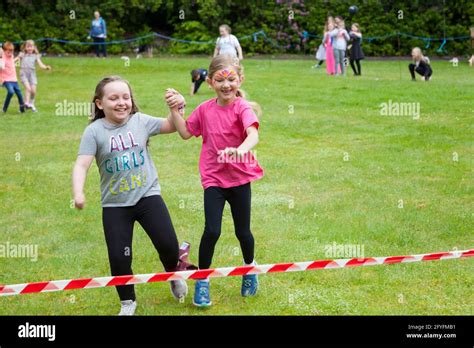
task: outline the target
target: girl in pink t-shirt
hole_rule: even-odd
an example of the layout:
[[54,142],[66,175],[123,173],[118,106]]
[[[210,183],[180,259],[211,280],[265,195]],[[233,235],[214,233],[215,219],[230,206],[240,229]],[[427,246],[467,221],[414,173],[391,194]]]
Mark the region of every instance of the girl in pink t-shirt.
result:
[[[251,190],[250,183],[262,177],[263,171],[256,159],[253,149],[258,143],[258,135],[259,121],[253,107],[260,114],[259,105],[246,101],[243,92],[239,89],[244,79],[243,69],[238,59],[229,55],[219,55],[213,59],[210,65],[207,81],[211,88],[215,90],[217,97],[207,101],[198,106],[185,122],[178,109],[184,105],[184,98],[171,89],[166,93],[166,99],[171,111],[174,124],[183,139],[202,136],[203,140],[199,163],[199,167],[204,193],[205,226],[199,249],[199,269],[210,269],[215,246],[220,235],[223,211],[225,202],[229,202],[234,222],[235,232],[241,247],[245,265],[254,265],[254,239],[250,229],[251,201]],[[209,278],[196,281],[193,303],[197,306],[210,306]],[[241,290],[241,296],[254,296],[258,288],[258,275],[244,275]]]
[[2,81],[3,86],[7,88],[7,93],[5,101],[3,105],[2,112],[6,113],[13,95],[16,94],[18,99],[21,114],[25,111],[25,106],[23,101],[23,97],[19,86],[17,80],[16,70],[15,63],[19,58],[14,56],[14,45],[10,42],[4,42],[3,45],[3,52],[2,56],[0,60],[0,81]]

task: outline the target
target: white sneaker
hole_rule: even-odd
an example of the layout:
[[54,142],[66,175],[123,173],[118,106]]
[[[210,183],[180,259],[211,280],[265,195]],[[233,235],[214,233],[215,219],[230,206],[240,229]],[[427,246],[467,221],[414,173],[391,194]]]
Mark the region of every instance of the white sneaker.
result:
[[188,293],[188,287],[186,281],[182,280],[171,280],[170,283],[171,292],[174,297],[179,300],[185,297]]
[[33,112],[37,112],[37,110],[35,106],[34,105],[30,105],[30,107],[32,111]]
[[117,315],[122,316],[132,316],[136,313],[135,312],[137,305],[136,301],[130,300],[124,300],[126,301],[121,301],[121,309],[119,314]]

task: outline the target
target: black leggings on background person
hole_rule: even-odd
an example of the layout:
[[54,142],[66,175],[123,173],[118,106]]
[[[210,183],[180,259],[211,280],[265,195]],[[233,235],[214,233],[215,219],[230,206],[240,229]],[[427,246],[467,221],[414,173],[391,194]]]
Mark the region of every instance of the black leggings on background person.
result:
[[432,74],[432,70],[429,64],[423,63],[425,62],[420,62],[419,66],[418,67],[414,64],[409,64],[409,69],[411,76],[412,80],[415,80],[415,72],[421,75],[422,76],[424,76],[425,80],[429,80]]
[[[355,75],[361,75],[361,69],[360,60],[362,59],[350,59],[350,64],[353,71]],[[354,64],[355,61],[355,66]]]

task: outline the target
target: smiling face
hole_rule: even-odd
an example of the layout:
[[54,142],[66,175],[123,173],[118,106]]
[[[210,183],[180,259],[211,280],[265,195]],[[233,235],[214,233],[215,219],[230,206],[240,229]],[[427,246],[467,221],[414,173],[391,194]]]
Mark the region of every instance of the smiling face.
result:
[[235,69],[231,65],[215,72],[211,79],[208,80],[209,85],[214,89],[217,94],[219,104],[224,105],[232,103],[236,97],[237,92],[243,80],[243,76],[239,76]]
[[132,109],[132,98],[130,89],[127,83],[123,81],[114,81],[105,85],[103,89],[103,97],[100,99],[95,99],[96,107],[104,111],[105,117],[110,123],[121,124],[127,121]]

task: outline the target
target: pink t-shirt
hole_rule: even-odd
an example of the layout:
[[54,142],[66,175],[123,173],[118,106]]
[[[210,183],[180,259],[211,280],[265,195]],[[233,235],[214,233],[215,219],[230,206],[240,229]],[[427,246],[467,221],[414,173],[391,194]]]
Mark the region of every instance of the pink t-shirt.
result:
[[17,82],[16,68],[14,63],[14,59],[13,57],[7,58],[4,52],[3,57],[3,58],[0,59],[0,67],[3,66],[3,69],[0,70],[0,79],[4,82]]
[[228,147],[239,147],[247,136],[246,129],[253,125],[258,129],[259,125],[258,119],[248,103],[238,96],[232,104],[225,106],[217,105],[217,97],[207,101],[197,107],[186,121],[187,130],[196,137],[202,136],[203,140],[199,164],[202,185],[205,189],[212,186],[224,188],[239,186],[261,178],[264,172],[251,152],[239,159],[235,156],[224,156],[218,152]]

